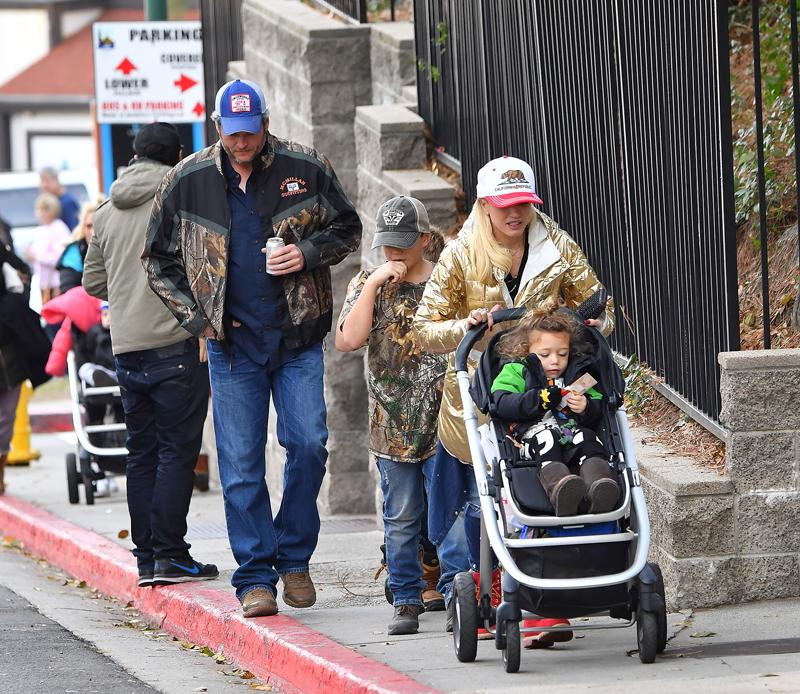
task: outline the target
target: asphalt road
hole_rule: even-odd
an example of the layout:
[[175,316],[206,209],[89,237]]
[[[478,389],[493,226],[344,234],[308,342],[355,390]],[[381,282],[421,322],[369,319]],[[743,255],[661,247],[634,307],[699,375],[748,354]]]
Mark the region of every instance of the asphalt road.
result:
[[34,692],[45,694],[86,693],[100,693],[112,691],[116,694],[143,694],[157,691],[131,675],[111,659],[97,652],[92,645],[82,640],[54,621],[42,615],[36,607],[4,586],[0,586],[0,688],[7,694],[27,694]]

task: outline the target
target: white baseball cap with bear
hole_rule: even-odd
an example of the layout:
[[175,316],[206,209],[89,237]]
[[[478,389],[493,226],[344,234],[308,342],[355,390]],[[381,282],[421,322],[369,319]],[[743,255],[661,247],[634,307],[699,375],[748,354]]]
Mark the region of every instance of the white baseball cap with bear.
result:
[[484,198],[495,207],[506,207],[517,204],[524,203],[543,204],[542,199],[535,193],[535,178],[531,167],[522,159],[506,156],[491,160],[478,171],[477,192],[478,198]]

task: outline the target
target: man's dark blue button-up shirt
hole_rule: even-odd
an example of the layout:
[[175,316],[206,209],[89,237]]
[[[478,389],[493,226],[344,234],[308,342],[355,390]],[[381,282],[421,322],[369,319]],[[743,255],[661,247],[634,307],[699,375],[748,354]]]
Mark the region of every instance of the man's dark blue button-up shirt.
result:
[[271,220],[262,220],[257,210],[256,191],[256,170],[251,173],[244,192],[240,189],[240,177],[225,156],[224,163],[231,217],[226,294],[226,313],[230,319],[241,322],[241,327],[233,327],[228,323],[228,335],[234,349],[241,349],[248,358],[261,365],[269,365],[271,369],[280,366],[286,355],[283,347],[279,309],[283,292],[282,280],[267,274],[265,256],[261,251],[271,233]]

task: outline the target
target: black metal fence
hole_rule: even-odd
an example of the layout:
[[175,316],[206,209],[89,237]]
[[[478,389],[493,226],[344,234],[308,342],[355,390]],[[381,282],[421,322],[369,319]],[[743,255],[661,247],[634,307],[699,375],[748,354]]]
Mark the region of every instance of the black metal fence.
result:
[[[207,110],[210,114],[213,109],[216,92],[226,81],[229,62],[243,59],[243,36],[241,16],[241,0],[228,0],[228,2],[220,2],[213,0],[200,0],[203,36],[204,84]],[[217,134],[211,121],[206,119],[206,142],[216,142]]]
[[477,169],[493,157],[511,153],[532,164],[545,210],[576,238],[619,305],[613,346],[623,353],[636,355],[662,374],[672,393],[713,421],[720,408],[717,352],[739,349],[726,0],[663,0],[657,3],[598,0],[590,3],[559,0],[414,0],[420,109],[438,146],[460,163],[467,201],[474,201]]
[[[369,13],[370,9],[368,0],[313,0],[314,3],[323,8],[330,10],[342,18],[355,23],[368,23],[370,20]],[[390,20],[395,22],[395,0],[384,0],[376,4],[381,6],[388,5]]]

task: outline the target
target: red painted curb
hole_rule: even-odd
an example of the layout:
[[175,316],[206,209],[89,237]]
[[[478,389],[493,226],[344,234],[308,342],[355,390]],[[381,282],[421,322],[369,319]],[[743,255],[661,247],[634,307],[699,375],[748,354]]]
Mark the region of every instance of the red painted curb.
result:
[[71,413],[59,413],[29,414],[29,418],[31,433],[47,433],[73,431],[74,430],[72,417]]
[[355,652],[285,615],[254,619],[243,619],[238,601],[232,593],[209,588],[200,583],[140,589],[136,587],[137,571],[131,554],[114,542],[14,497],[4,496],[0,500],[0,528],[4,534],[22,542],[27,550],[46,559],[96,589],[124,601],[131,601],[147,617],[161,624],[162,629],[175,636],[219,651],[260,678],[274,681],[290,691],[353,694],[418,694],[436,691],[389,667]]

